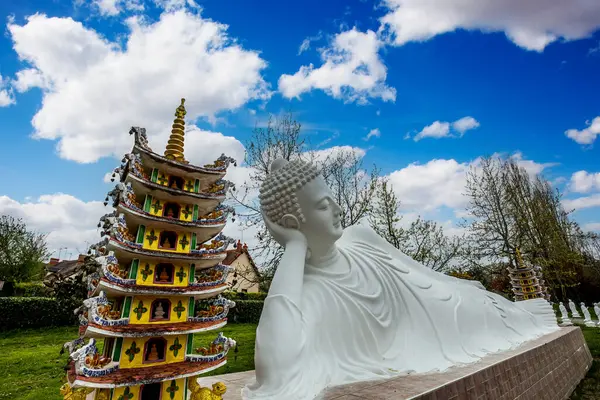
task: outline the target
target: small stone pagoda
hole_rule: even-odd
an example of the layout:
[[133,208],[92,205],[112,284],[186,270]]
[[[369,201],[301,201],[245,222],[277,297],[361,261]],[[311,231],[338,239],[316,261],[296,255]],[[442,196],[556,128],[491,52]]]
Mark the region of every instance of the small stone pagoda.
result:
[[64,345],[70,352],[69,380],[60,390],[65,397],[79,395],[88,400],[187,400],[193,394],[204,392],[220,395],[227,389],[221,384],[201,389],[196,380],[197,376],[223,366],[229,349],[235,346],[235,341],[219,333],[214,341],[194,349],[193,341],[195,333],[218,329],[226,325],[228,310],[236,304],[219,295],[228,287],[226,280],[231,268],[220,263],[225,259],[227,247],[235,242],[221,233],[233,209],[222,204],[231,182],[222,179],[233,160],[223,155],[210,165],[194,166],[184,158],[185,107],[183,98],[176,112],[171,134],[163,156],[153,152],[149,146],[144,128],[133,127],[130,132],[135,138],[133,150],[125,156],[113,175],[118,182],[105,201],[106,206],[112,197],[113,212],[102,217],[99,226],[102,230],[103,240],[90,248],[93,272],[88,275],[88,298],[79,310],[80,338]]
[[527,266],[523,261],[520,250],[517,248],[515,252],[516,268],[512,268],[508,267],[509,276],[515,298],[515,301],[519,301],[538,298],[544,298],[548,299],[547,289],[544,285],[544,281],[540,277],[541,271],[541,267],[531,266]]

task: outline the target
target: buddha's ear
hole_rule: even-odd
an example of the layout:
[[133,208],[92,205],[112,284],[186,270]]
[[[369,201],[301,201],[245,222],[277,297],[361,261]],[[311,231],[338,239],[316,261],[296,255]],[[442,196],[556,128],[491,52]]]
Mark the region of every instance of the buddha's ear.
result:
[[291,214],[285,214],[281,219],[281,225],[286,228],[289,229],[294,229],[298,230],[300,227],[299,221],[298,221],[297,217]]

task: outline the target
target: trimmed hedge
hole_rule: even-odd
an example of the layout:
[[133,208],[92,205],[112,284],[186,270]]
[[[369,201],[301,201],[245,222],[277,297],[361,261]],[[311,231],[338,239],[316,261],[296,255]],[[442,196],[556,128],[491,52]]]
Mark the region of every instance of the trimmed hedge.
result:
[[76,322],[72,311],[68,313],[60,308],[59,303],[56,299],[44,297],[5,297],[0,299],[0,331],[8,330],[20,328],[38,328],[52,326],[59,326],[72,325]]
[[15,284],[15,296],[28,297],[50,297],[53,291],[42,283],[30,282],[23,282]]
[[255,293],[238,292],[232,291],[226,291],[222,293],[222,296],[228,299],[233,301],[244,300],[253,300],[264,301],[267,296],[267,293],[261,293],[263,292]]
[[228,322],[233,323],[251,323],[258,324],[263,307],[265,301],[257,300],[233,300],[236,302],[236,306],[229,311],[228,318]]

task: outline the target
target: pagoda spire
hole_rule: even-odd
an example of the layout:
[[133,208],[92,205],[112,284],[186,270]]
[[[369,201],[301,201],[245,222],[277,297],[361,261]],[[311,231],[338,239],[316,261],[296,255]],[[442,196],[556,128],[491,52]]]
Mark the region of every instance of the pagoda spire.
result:
[[175,112],[175,119],[173,123],[170,137],[167,144],[166,149],[164,154],[166,158],[185,163],[187,163],[184,157],[184,144],[185,122],[184,118],[186,114],[186,111],[184,105],[186,99],[182,98],[181,103],[177,108]]

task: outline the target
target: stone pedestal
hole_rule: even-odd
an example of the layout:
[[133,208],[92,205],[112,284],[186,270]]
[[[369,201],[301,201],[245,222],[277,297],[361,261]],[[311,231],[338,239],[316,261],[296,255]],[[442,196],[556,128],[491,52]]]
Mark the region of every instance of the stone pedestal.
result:
[[[380,381],[363,382],[331,388],[327,390],[323,398],[327,400],[380,400],[387,399],[440,400],[487,399],[512,400],[567,399],[584,376],[592,364],[592,357],[580,329],[576,327],[563,327],[558,331],[527,343],[513,350],[487,356],[478,362],[464,366],[452,368],[442,373],[413,374]],[[224,381],[229,391],[223,396],[223,400],[241,400],[240,389],[253,378],[254,371],[201,378],[199,384],[208,386],[217,381]]]

